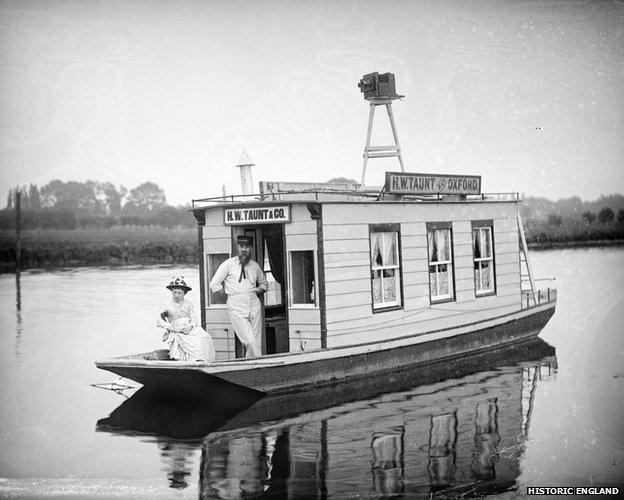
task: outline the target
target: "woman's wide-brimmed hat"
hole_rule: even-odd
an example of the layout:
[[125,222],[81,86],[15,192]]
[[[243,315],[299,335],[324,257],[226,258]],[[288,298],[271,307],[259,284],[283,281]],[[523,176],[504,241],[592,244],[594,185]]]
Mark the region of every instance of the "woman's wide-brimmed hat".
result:
[[165,287],[170,290],[175,288],[179,288],[184,290],[187,292],[193,289],[187,285],[183,277],[181,276],[174,276],[171,281],[171,282]]

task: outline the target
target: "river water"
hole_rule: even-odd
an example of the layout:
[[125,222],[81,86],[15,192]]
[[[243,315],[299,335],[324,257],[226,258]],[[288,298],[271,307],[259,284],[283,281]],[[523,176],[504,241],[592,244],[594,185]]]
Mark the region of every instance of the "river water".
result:
[[[615,486],[624,487],[624,335],[624,249],[575,249],[531,253],[535,275],[557,277],[558,310],[535,344],[399,374],[289,397],[263,399],[246,408],[225,412],[203,406],[162,400],[94,366],[94,359],[150,350],[160,346],[154,317],[169,293],[162,287],[175,273],[198,285],[197,269],[160,267],[111,269],[89,268],[47,272],[24,272],[18,282],[13,275],[0,275],[0,496],[127,498],[251,498],[259,496],[321,498],[408,496],[446,498],[492,495],[501,497],[523,495],[527,486]],[[90,385],[118,381],[135,387],[117,392]],[[198,306],[197,286],[188,297]]]

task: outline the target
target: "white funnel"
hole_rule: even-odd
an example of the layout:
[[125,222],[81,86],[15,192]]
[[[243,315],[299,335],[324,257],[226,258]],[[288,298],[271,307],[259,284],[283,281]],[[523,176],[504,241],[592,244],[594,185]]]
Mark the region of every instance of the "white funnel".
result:
[[253,194],[253,181],[251,168],[254,164],[244,149],[243,150],[236,166],[240,168],[241,183],[242,193],[244,195]]

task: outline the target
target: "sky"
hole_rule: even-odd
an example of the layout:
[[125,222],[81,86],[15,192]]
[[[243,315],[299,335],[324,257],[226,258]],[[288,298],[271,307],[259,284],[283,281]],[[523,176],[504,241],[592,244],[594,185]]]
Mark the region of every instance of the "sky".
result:
[[[392,104],[405,165],[408,172],[481,175],[483,192],[517,192],[554,199],[576,195],[586,200],[624,191],[624,1],[457,1],[225,0],[188,1],[0,0],[0,206],[4,207],[9,187],[33,183],[41,187],[53,179],[109,181],[130,189],[149,179],[163,187],[169,204],[184,204],[194,199],[240,192],[239,168],[234,167],[244,148],[253,160],[253,180],[322,182],[338,176],[360,180],[369,108],[356,84],[363,75],[374,71],[395,73],[398,93],[406,97]],[[366,185],[382,184],[385,170],[399,171],[397,160],[369,160]],[[391,136],[386,114],[379,107],[373,130],[373,145],[387,144]]]

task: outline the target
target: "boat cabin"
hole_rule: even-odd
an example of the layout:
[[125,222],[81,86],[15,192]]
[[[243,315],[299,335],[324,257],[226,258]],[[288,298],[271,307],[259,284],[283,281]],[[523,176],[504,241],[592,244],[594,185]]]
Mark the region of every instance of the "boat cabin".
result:
[[518,208],[518,194],[481,194],[481,178],[474,176],[451,176],[387,172],[384,188],[373,190],[354,184],[321,184],[261,182],[258,194],[193,200],[193,211],[199,225],[200,261],[200,292],[202,324],[214,339],[218,361],[245,355],[230,323],[224,295],[212,293],[208,284],[220,263],[236,254],[236,237],[242,233],[254,236],[253,258],[265,270],[270,289],[263,297],[263,354],[294,352],[358,345],[410,335],[442,331],[452,326],[472,323],[505,315],[523,308]]

